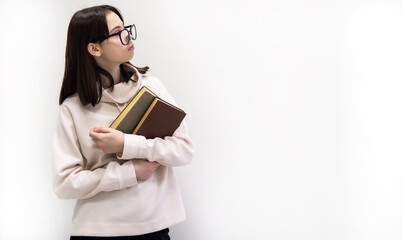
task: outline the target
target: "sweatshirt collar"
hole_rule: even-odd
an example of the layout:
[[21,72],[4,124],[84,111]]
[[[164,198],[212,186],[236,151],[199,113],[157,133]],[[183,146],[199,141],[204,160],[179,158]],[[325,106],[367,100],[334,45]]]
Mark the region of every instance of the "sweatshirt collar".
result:
[[114,103],[123,104],[127,102],[132,99],[135,94],[138,90],[142,77],[141,75],[136,68],[126,63],[123,63],[123,68],[128,72],[133,72],[133,76],[130,79],[135,81],[122,82],[114,85],[114,88],[112,92],[111,89],[103,89],[101,100],[101,102]]

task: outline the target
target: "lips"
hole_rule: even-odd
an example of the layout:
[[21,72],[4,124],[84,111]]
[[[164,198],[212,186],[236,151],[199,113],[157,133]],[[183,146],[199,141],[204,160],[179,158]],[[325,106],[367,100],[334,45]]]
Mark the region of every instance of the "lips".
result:
[[130,50],[128,51],[134,50],[134,45],[133,45],[131,46],[130,46],[128,50]]

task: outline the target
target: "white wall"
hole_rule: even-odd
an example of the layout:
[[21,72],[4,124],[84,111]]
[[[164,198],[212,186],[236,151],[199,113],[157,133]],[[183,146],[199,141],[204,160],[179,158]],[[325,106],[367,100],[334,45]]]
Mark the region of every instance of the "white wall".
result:
[[58,95],[63,73],[65,42],[68,23],[73,13],[81,8],[103,3],[113,4],[121,10],[127,23],[136,23],[139,33],[133,63],[140,66],[150,65],[152,74],[160,78],[178,102],[188,113],[187,120],[197,152],[191,165],[177,169],[178,180],[181,186],[188,215],[187,221],[171,228],[173,239],[213,240],[217,239],[366,239],[402,239],[403,209],[402,146],[403,58],[403,3],[391,0],[375,1],[354,0],[350,1],[289,0],[283,1],[211,1],[78,1],[16,1],[0,2],[0,80],[3,91],[0,95],[1,116],[0,173],[0,240],[38,239],[67,240],[74,201],[58,200],[52,192],[50,145],[58,109]]

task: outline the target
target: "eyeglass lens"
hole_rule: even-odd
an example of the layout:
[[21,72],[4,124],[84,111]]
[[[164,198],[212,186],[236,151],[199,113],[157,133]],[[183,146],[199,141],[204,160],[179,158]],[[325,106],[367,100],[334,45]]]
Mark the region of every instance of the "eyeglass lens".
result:
[[132,39],[135,40],[136,38],[136,30],[134,26],[133,25],[131,26],[130,27],[123,30],[120,35],[122,43],[125,45],[126,45],[130,42],[131,36],[130,38],[130,34],[132,35]]

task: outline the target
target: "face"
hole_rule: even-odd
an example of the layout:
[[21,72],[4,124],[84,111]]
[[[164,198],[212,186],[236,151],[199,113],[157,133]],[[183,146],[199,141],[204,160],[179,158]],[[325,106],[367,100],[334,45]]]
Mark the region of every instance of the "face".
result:
[[[132,59],[134,52],[134,47],[131,41],[128,45],[124,45],[121,43],[119,35],[115,35],[103,41],[99,44],[99,48],[101,55],[97,60],[100,64],[102,61],[102,65],[106,64],[119,65]],[[116,13],[112,12],[108,12],[106,15],[106,19],[108,27],[109,35],[116,33],[124,29],[123,23]]]

